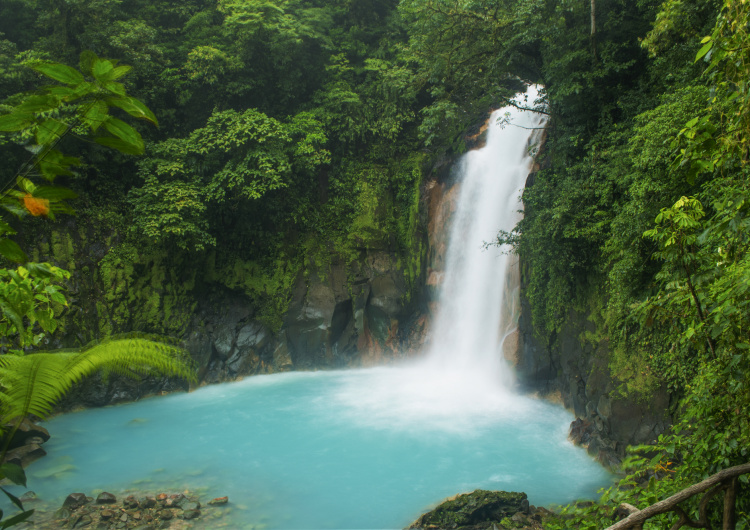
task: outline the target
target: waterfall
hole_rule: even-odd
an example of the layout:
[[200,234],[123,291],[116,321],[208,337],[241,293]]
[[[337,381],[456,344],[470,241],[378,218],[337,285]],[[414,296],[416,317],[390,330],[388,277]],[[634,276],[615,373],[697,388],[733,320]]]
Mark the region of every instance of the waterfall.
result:
[[[544,120],[540,114],[521,110],[511,106],[496,111],[490,116],[486,145],[465,155],[458,165],[458,184],[460,188],[446,258],[446,267],[439,297],[439,310],[434,321],[427,358],[436,371],[450,371],[493,380],[509,386],[512,379],[502,356],[502,341],[516,329],[518,317],[519,277],[517,258],[503,249],[485,244],[495,240],[500,230],[511,231],[520,219],[521,193],[533,160],[531,151]],[[535,88],[529,87],[527,97],[532,104],[538,95]]]
[[[503,418],[522,417],[530,402],[512,391],[512,373],[502,356],[502,341],[517,327],[518,288],[518,258],[495,246],[486,247],[485,243],[495,241],[499,230],[511,231],[520,217],[520,198],[532,161],[531,152],[544,120],[539,114],[508,107],[493,113],[490,119],[486,146],[466,154],[459,163],[458,195],[447,252],[445,270],[439,296],[439,309],[432,327],[425,355],[409,364],[370,370],[365,377],[337,389],[335,401],[343,404],[349,421],[388,430],[475,433]],[[536,97],[536,90],[530,86],[527,97],[532,104]]]

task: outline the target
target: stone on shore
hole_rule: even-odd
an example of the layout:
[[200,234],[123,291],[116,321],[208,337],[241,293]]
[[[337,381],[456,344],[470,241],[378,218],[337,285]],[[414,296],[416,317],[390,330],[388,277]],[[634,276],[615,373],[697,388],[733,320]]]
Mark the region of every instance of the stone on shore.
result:
[[72,493],[64,500],[62,507],[70,510],[74,510],[90,502],[90,498],[89,498],[83,493]]
[[117,502],[116,496],[110,493],[106,492],[102,492],[97,496],[96,500],[96,504],[113,504]]
[[527,524],[529,528],[535,528],[528,515],[530,508],[526,494],[521,492],[512,492],[477,490],[471,493],[458,495],[443,502],[433,510],[421,516],[407,528],[412,529],[435,530],[439,529],[464,530],[502,530],[506,528],[517,528],[519,524],[523,526]]

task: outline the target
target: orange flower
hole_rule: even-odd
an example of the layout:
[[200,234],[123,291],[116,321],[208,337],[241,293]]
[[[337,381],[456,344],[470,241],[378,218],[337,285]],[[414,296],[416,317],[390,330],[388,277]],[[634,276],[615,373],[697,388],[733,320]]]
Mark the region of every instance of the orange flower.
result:
[[47,216],[50,211],[49,200],[45,199],[35,198],[31,194],[27,193],[23,198],[24,207],[34,216]]

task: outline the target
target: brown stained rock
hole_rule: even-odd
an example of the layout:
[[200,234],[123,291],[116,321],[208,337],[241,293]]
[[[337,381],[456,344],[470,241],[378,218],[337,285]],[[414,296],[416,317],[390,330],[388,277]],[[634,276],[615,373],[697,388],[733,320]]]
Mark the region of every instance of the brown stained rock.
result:
[[117,501],[116,497],[112,494],[107,492],[102,492],[97,496],[96,500],[96,504],[115,504]]
[[143,496],[145,497],[140,497],[138,500],[140,507],[145,509],[152,508],[157,505],[156,504],[156,500],[154,497],[148,496]]
[[158,518],[162,520],[171,520],[174,516],[173,512],[168,509],[164,509],[158,512]]
[[80,528],[91,525],[93,521],[91,517],[87,514],[81,514],[83,515],[76,516],[71,520],[73,520],[71,528]]
[[67,497],[63,503],[62,507],[70,510],[74,510],[84,505],[89,502],[88,497],[83,493],[71,493]]
[[99,512],[100,518],[103,520],[108,520],[114,517],[117,514],[112,510],[108,509],[104,509]]
[[123,504],[124,508],[129,509],[137,509],[139,506],[137,499],[132,495],[129,495],[123,502]]
[[224,497],[215,498],[207,503],[210,505],[223,505],[228,503],[228,496],[224,496]]
[[180,494],[175,494],[170,496],[166,499],[163,506],[172,508],[173,507],[179,507],[180,505],[185,499],[184,495]]

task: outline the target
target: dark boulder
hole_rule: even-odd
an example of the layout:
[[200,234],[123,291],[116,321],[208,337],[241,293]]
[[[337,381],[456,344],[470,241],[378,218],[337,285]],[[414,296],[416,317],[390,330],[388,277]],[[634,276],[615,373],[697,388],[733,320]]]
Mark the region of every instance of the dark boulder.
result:
[[[50,436],[49,432],[44,428],[33,423],[29,419],[24,419],[18,427],[8,447],[10,449],[16,448],[28,444],[35,444],[40,445],[49,440]],[[12,432],[14,424],[5,424],[2,430],[5,432]]]
[[90,498],[87,497],[85,493],[71,493],[67,497],[63,503],[62,507],[70,510],[74,510],[90,502]]

